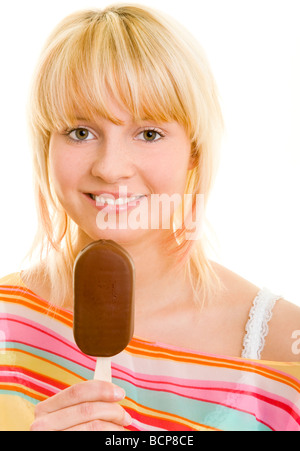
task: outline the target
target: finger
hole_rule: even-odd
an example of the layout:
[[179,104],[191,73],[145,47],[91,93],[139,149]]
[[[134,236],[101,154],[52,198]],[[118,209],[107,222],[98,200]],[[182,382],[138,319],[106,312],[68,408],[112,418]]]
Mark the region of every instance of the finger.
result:
[[63,430],[67,432],[72,431],[117,431],[124,432],[129,431],[123,427],[113,423],[108,422],[104,422],[100,420],[95,420],[90,422],[77,425],[73,427]]
[[127,413],[119,404],[115,403],[93,402],[85,402],[77,405],[72,406],[38,417],[31,426],[31,431],[64,430],[83,424],[96,421],[109,422],[121,426],[129,426],[133,420],[131,418]]
[[92,402],[96,401],[109,402],[118,402],[125,398],[125,391],[121,388],[111,383],[95,380],[87,381],[74,385],[39,403],[35,409],[35,416],[38,417],[74,405],[80,404],[84,402]]

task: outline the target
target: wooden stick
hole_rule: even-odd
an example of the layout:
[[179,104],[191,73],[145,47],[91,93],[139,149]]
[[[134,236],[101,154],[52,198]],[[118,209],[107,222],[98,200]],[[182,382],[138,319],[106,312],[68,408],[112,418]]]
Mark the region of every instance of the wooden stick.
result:
[[100,357],[102,358],[97,358],[97,361],[94,376],[94,380],[99,380],[108,382],[112,382],[111,369],[111,358],[104,358]]

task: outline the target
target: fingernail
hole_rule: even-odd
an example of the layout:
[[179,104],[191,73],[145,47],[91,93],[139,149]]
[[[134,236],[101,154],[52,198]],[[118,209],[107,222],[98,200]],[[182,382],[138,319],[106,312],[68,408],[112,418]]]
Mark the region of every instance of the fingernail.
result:
[[133,420],[131,416],[125,411],[124,422],[124,426],[128,426],[131,425]]
[[115,387],[114,390],[114,397],[116,401],[122,400],[124,399],[126,395],[125,391],[121,388],[119,387]]

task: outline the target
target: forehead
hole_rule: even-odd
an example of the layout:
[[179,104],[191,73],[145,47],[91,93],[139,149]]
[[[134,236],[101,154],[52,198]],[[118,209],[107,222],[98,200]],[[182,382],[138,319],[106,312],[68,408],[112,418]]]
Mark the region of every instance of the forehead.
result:
[[184,55],[175,53],[175,48],[170,51],[170,42],[162,44],[163,38],[159,39],[145,27],[134,25],[132,21],[125,25],[121,21],[117,28],[102,21],[91,27],[79,27],[78,31],[68,30],[58,34],[57,40],[51,46],[49,53],[44,59],[37,91],[41,107],[39,113],[50,132],[72,125],[78,116],[90,119],[103,117],[117,124],[121,123],[124,114],[131,115],[135,122],[147,120],[158,122],[167,122],[176,121],[188,128],[191,123],[191,109],[186,107],[189,90],[185,89],[187,74],[177,62]]
[[84,123],[89,122],[93,124],[97,124],[105,122],[110,122],[116,125],[133,126],[139,125],[142,126],[146,124],[155,126],[160,125],[158,124],[167,126],[170,131],[174,131],[184,128],[176,121],[172,120],[164,121],[156,119],[156,120],[152,117],[134,117],[131,112],[126,109],[125,105],[120,105],[117,100],[112,97],[108,100],[107,106],[109,110],[109,117],[101,115],[91,114],[93,115],[87,115],[81,114],[78,110],[75,114],[76,122],[80,122]]
[[163,111],[161,104],[158,110],[153,103],[153,110],[145,109],[141,98],[141,104],[136,108],[130,108],[129,104],[123,103],[113,95],[107,95],[105,99],[102,98],[102,103],[92,102],[87,104],[85,95],[74,97],[71,91],[67,97],[67,102],[60,107],[56,114],[56,123],[54,123],[51,131],[56,131],[76,125],[79,121],[86,122],[90,122],[96,124],[104,121],[108,121],[116,125],[143,125],[146,123],[150,125],[166,124],[183,128],[177,119],[176,115],[172,115],[167,111]]
[[106,108],[104,114],[98,114],[97,111],[89,110],[91,111],[82,110],[79,108],[76,110],[75,115],[77,121],[98,123],[100,121],[106,120],[111,122],[117,125],[121,125],[131,123],[135,123],[136,121],[131,112],[127,109],[125,105],[120,104],[113,96],[107,98],[106,104]]

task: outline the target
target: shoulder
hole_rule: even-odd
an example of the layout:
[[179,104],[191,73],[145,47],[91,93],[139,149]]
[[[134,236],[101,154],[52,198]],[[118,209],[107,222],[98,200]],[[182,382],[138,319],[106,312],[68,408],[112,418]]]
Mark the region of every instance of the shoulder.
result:
[[300,308],[284,299],[281,299],[277,301],[273,310],[273,314],[269,324],[269,332],[267,336],[264,350],[262,354],[262,360],[300,362]]
[[0,288],[14,289],[16,287],[25,287],[20,275],[20,272],[14,272],[16,273],[11,273],[7,275],[0,277]]
[[[269,329],[264,349],[261,358],[264,360],[288,362],[300,362],[300,308],[284,299],[279,299],[274,306],[271,319],[268,325]],[[235,325],[240,324],[240,333],[242,337],[245,332],[245,327],[249,318],[250,310],[261,288],[225,267],[215,262],[211,262],[213,268],[220,279],[224,287],[221,297],[222,303],[230,308],[230,322]]]
[[28,287],[25,283],[21,274],[21,272],[16,272],[7,275],[0,278],[0,302],[6,302],[16,304],[20,303],[26,298],[30,297],[35,294]]
[[254,301],[261,289],[256,285],[240,275],[221,265],[215,262],[211,262],[213,268],[221,283],[222,287],[221,289],[214,298],[214,302],[211,304],[215,305],[218,310],[218,315],[221,316],[223,324],[226,324],[228,328],[228,333],[230,333],[232,337],[232,342],[235,342],[235,354],[233,355],[239,356],[242,354],[243,342],[246,331],[246,326],[249,319],[250,311]]
[[9,312],[13,314],[18,305],[22,304],[23,302],[27,300],[30,295],[29,291],[22,280],[20,272],[16,272],[7,275],[0,278],[0,297],[1,311],[3,311],[3,305],[5,305],[4,308],[5,312]]
[[[261,288],[249,281],[240,275],[227,268],[223,266],[218,263],[210,261],[212,267],[219,279],[222,285],[221,296],[223,301],[237,307],[239,306],[247,310],[247,315],[248,314],[254,300]],[[218,296],[220,296],[220,292],[218,292]]]
[[3,276],[0,277],[0,286],[11,285],[15,286],[16,285],[19,283],[20,279],[20,273],[16,272],[15,273],[11,273],[7,275]]

